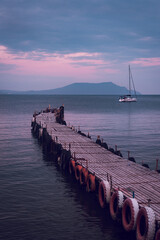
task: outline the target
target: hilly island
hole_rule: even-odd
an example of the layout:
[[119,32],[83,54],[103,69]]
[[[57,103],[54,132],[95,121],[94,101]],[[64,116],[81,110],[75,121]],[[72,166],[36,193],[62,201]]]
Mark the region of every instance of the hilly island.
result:
[[[53,95],[51,94],[57,95],[61,95],[59,94],[66,95],[123,95],[128,94],[128,90],[126,87],[122,87],[115,84],[111,82],[104,82],[100,83],[75,83],[59,88],[46,90],[42,90],[32,91],[34,90],[28,91],[20,91],[4,90],[0,90],[0,94],[36,94]],[[141,93],[136,93],[139,94]]]

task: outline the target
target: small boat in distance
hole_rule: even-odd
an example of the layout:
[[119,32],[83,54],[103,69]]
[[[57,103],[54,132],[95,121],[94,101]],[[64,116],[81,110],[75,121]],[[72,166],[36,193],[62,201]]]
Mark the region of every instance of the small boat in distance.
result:
[[[128,95],[120,96],[119,98],[119,102],[136,102],[137,100],[135,86],[133,81],[132,72],[131,74],[130,64],[129,67],[129,94]],[[131,95],[131,83],[132,83],[134,91],[134,96]]]

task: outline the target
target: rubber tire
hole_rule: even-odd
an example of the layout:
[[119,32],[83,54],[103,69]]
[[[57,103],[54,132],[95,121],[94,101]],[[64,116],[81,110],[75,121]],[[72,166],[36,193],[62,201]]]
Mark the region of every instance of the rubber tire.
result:
[[137,200],[133,198],[127,198],[124,202],[122,210],[122,222],[124,229],[128,232],[134,230],[135,230],[136,226],[136,221],[139,209],[139,206]]
[[124,200],[124,196],[122,192],[121,191],[118,191],[114,192],[110,200],[110,214],[113,220],[116,220],[117,219],[120,212],[120,210],[122,207]]
[[[136,232],[137,240],[153,240],[154,238],[156,225],[155,224],[155,214],[152,208],[146,206],[144,207],[143,207],[139,210],[137,218],[137,227]],[[143,227],[144,229],[141,228]]]
[[80,184],[82,185],[86,185],[87,183],[88,174],[88,170],[87,169],[83,167],[80,173]]
[[110,202],[111,193],[110,190],[110,185],[108,181],[101,181],[99,185],[99,191],[98,193],[100,206],[103,208],[107,205],[106,204]]
[[118,191],[118,207],[121,208],[123,207],[124,200],[124,196],[122,192],[120,191]]
[[75,168],[75,177],[78,182],[80,179],[81,169],[82,171],[82,166],[81,165],[77,165]]
[[87,183],[86,190],[88,192],[92,192],[96,191],[96,184],[95,179],[95,175],[91,174],[89,174],[87,179]]

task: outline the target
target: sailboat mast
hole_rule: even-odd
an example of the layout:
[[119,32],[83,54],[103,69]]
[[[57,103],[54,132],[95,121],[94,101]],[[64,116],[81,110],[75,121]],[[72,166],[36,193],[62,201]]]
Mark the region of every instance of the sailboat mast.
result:
[[129,64],[129,95],[131,95],[131,79],[130,78],[131,78],[130,74],[131,76],[130,71],[130,66]]
[[134,95],[136,96],[136,92],[134,83],[132,73],[130,71],[131,79],[134,91]]
[[[128,89],[129,93],[130,94],[122,96],[119,98],[119,102],[135,102],[137,101],[135,88],[133,79],[131,70],[130,65],[128,65],[129,71],[129,91]],[[134,89],[134,96],[130,95],[133,93],[132,86]]]

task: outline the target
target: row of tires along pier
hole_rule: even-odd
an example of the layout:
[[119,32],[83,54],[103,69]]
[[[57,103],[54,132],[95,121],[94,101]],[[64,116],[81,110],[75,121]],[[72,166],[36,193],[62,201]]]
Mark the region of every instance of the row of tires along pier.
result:
[[110,214],[113,220],[121,221],[124,228],[127,232],[136,231],[136,240],[160,240],[160,233],[159,224],[155,217],[155,213],[149,205],[147,206],[139,206],[138,202],[134,197],[134,192],[132,198],[125,196],[124,192],[120,189],[116,189],[112,187],[112,177],[108,175],[106,181],[102,180],[94,174],[88,170],[87,163],[84,167],[83,161],[86,159],[80,159],[75,156],[72,156],[70,150],[63,149],[62,145],[54,140],[52,138],[47,131],[47,129],[36,122],[36,116],[34,116],[31,126],[33,135],[38,138],[43,145],[45,149],[48,153],[52,154],[52,158],[56,161],[62,170],[69,172],[83,188],[89,193],[95,194],[98,198],[100,206],[103,208],[109,207]]

